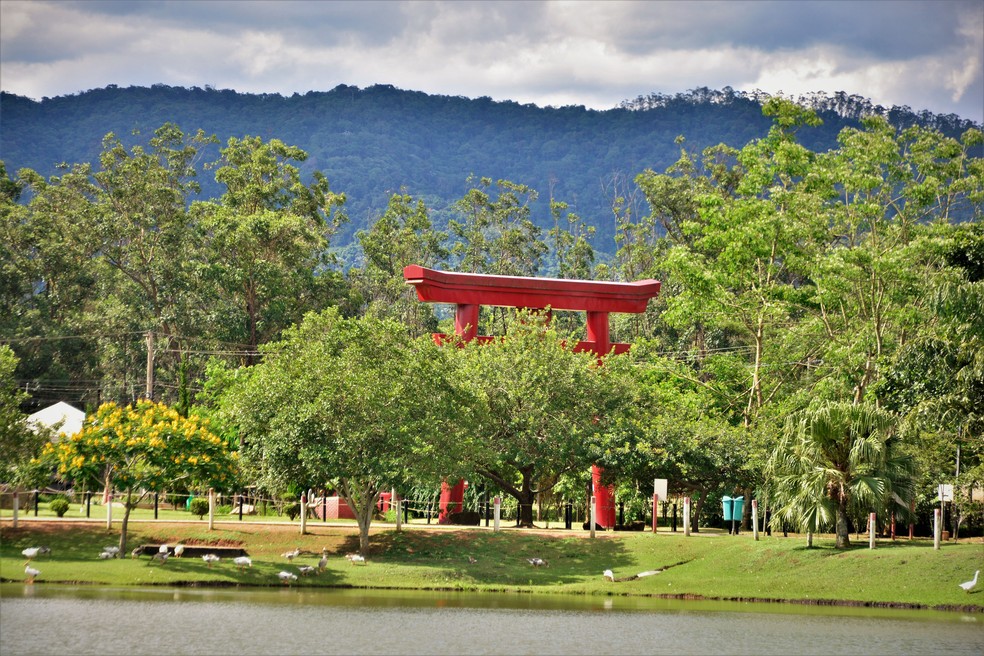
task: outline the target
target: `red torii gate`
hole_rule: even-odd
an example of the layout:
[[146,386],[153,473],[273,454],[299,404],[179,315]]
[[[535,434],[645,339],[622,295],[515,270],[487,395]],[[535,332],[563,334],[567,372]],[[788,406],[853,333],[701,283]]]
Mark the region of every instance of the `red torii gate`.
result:
[[[650,299],[658,295],[661,282],[649,279],[630,283],[540,278],[445,272],[410,264],[404,270],[405,281],[415,287],[420,302],[455,304],[455,333],[465,341],[494,339],[486,336],[479,336],[477,330],[480,306],[524,308],[534,310],[586,311],[586,339],[576,345],[576,350],[592,352],[600,357],[614,351],[617,355],[626,352],[631,345],[610,342],[608,314],[613,312],[638,314],[644,312]],[[616,517],[612,488],[600,485],[601,469],[595,464],[592,468],[597,523],[606,528],[615,527]],[[463,481],[450,488],[443,486],[441,498],[441,518],[446,517],[449,504],[460,511],[464,493]],[[434,334],[435,340],[443,341],[444,334]]]

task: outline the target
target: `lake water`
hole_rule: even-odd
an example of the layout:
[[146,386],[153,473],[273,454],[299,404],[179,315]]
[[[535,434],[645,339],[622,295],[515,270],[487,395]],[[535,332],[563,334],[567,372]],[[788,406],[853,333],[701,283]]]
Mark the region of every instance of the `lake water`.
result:
[[984,654],[984,616],[973,614],[665,600],[643,598],[382,591],[267,589],[116,588],[7,584],[0,586],[0,652],[5,656],[28,654],[235,654],[471,654],[914,654]]

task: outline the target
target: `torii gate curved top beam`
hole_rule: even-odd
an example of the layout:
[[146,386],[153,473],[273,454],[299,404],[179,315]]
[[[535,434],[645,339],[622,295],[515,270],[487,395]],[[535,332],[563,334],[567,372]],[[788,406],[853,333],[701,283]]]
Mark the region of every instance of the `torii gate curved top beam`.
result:
[[611,344],[609,339],[608,316],[609,312],[640,313],[645,311],[648,301],[659,294],[660,281],[646,280],[630,283],[491,275],[439,271],[411,264],[404,269],[404,280],[416,288],[419,301],[456,304],[455,332],[467,341],[478,338],[477,331],[479,309],[482,305],[504,307],[581,311],[587,312],[587,339],[578,345],[578,350],[588,350],[600,356],[609,353],[613,348],[618,354],[629,349],[628,344]]

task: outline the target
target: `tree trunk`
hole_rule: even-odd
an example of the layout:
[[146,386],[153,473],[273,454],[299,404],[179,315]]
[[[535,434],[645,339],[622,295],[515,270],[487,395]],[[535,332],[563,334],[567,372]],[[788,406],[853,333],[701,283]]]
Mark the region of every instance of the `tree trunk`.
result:
[[516,497],[519,504],[519,526],[525,528],[532,528],[534,524],[533,521],[533,506],[535,499],[535,494],[532,489],[532,483],[533,467],[526,467],[521,470],[522,478],[522,487],[519,493]]
[[354,489],[358,486],[352,482],[342,479],[339,486],[339,492],[354,514],[359,528],[359,552],[364,557],[368,557],[369,551],[369,531],[374,512],[382,491],[371,484],[365,484],[359,489]]
[[496,471],[490,470],[484,470],[479,473],[496,485],[506,494],[516,499],[518,503],[518,512],[517,523],[519,527],[529,528],[533,527],[533,505],[536,499],[536,494],[532,487],[535,472],[535,468],[532,464],[518,469],[523,479],[519,490]]
[[836,513],[836,548],[841,549],[850,547],[850,528],[847,515],[846,505],[842,499],[838,505]]
[[124,504],[124,515],[122,520],[121,531],[119,542],[119,557],[123,558],[126,553],[128,524],[129,516],[132,508],[135,504],[132,501],[132,488],[127,488]]

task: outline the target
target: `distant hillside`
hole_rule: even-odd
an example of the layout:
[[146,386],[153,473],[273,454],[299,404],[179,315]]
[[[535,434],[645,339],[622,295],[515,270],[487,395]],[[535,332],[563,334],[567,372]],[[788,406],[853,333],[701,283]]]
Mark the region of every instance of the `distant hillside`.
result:
[[[428,202],[440,224],[446,208],[469,189],[469,174],[529,184],[541,194],[533,215],[546,226],[549,196],[566,203],[587,222],[597,227],[596,248],[603,252],[613,250],[612,196],[631,192],[633,177],[648,167],[660,171],[676,160],[680,148],[673,141],[682,134],[693,149],[723,142],[738,147],[765,134],[770,123],[760,112],[765,95],[700,89],[672,96],[655,94],[624,102],[619,108],[600,112],[579,107],[543,108],[528,104],[432,95],[380,85],[363,89],[342,85],[330,91],[291,96],[244,94],[232,91],[155,85],[151,88],[115,86],[38,101],[6,93],[0,94],[0,155],[10,174],[25,166],[52,176],[58,164],[94,161],[105,133],[113,132],[128,142],[134,129],[146,136],[165,122],[177,123],[187,134],[200,128],[224,141],[232,136],[256,135],[302,147],[310,156],[302,171],[322,170],[336,191],[347,193],[350,223],[335,241],[342,246],[383,212],[390,194],[403,188]],[[880,112],[898,125],[928,123],[955,137],[972,124],[957,117],[875,107],[860,97],[837,94],[831,97],[817,95],[802,99],[817,108],[825,124],[800,135],[803,143],[816,151],[835,147],[837,133],[865,113]],[[205,197],[218,196],[218,187],[206,171],[199,176]],[[204,159],[217,157],[217,148]]]

